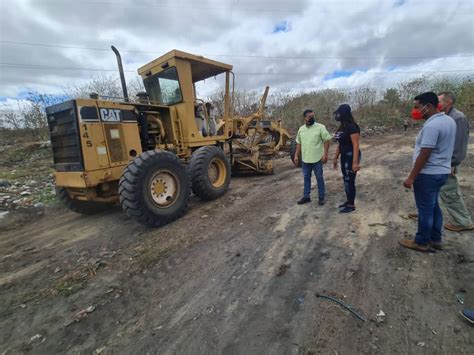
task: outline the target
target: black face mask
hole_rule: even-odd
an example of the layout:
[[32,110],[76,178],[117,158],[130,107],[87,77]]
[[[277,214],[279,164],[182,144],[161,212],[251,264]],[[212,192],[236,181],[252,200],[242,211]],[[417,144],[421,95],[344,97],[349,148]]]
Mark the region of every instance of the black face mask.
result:
[[305,123],[309,126],[310,126],[314,124],[315,123],[315,119],[316,118],[312,117]]

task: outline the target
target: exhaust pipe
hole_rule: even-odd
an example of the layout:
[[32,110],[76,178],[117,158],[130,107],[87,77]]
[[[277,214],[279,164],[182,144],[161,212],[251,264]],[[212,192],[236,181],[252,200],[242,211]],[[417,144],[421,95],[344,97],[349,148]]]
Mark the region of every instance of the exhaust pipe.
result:
[[121,57],[119,52],[116,47],[115,48],[112,44],[111,48],[115,54],[117,59],[117,61],[120,77],[123,94],[123,95],[125,102],[129,102],[129,99],[126,84],[123,67]]

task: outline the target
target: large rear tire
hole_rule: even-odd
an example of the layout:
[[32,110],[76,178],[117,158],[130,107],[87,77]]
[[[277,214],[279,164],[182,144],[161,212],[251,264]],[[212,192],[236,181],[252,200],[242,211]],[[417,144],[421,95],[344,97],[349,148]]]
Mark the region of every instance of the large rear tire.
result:
[[224,195],[228,189],[230,183],[231,169],[230,164],[223,150],[215,146],[207,146],[197,149],[192,156],[188,168],[192,183],[192,192],[203,200],[214,200]]
[[301,167],[302,165],[301,152],[299,156],[299,160],[298,164],[295,164],[295,160],[294,160],[296,153],[296,147],[297,145],[296,140],[293,139],[290,144],[290,157],[294,165],[298,167]]
[[99,213],[111,208],[114,204],[105,203],[90,201],[84,201],[71,198],[66,188],[62,187],[58,187],[56,190],[56,194],[64,205],[73,212],[85,215],[91,215]]
[[124,171],[119,183],[119,193],[120,203],[127,216],[142,224],[153,227],[159,227],[171,222],[182,216],[187,210],[190,193],[190,187],[189,180],[185,166],[181,163],[177,156],[170,152],[153,150],[145,152],[131,161]]

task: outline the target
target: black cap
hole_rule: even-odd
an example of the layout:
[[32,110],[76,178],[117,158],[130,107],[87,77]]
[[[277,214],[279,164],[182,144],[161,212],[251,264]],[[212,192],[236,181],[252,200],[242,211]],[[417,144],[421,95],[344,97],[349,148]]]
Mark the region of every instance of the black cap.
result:
[[350,114],[351,112],[351,107],[347,104],[340,104],[336,111],[334,111],[334,115],[335,113],[346,114]]

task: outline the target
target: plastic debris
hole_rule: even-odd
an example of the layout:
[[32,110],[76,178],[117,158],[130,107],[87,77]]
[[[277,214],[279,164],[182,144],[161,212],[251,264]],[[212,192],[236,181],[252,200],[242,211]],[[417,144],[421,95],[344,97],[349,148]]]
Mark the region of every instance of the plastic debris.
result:
[[385,321],[385,319],[386,315],[381,309],[377,315],[376,314],[376,319],[377,323],[381,323]]
[[465,293],[461,292],[462,293],[458,293],[455,295],[459,303],[464,304],[464,299]]
[[33,336],[30,339],[30,343],[35,342],[41,340],[42,343],[45,339],[42,334],[37,334]]
[[76,321],[78,321],[86,317],[87,317],[88,314],[93,312],[96,308],[95,306],[91,305],[85,309],[81,310],[74,315],[75,322]]

